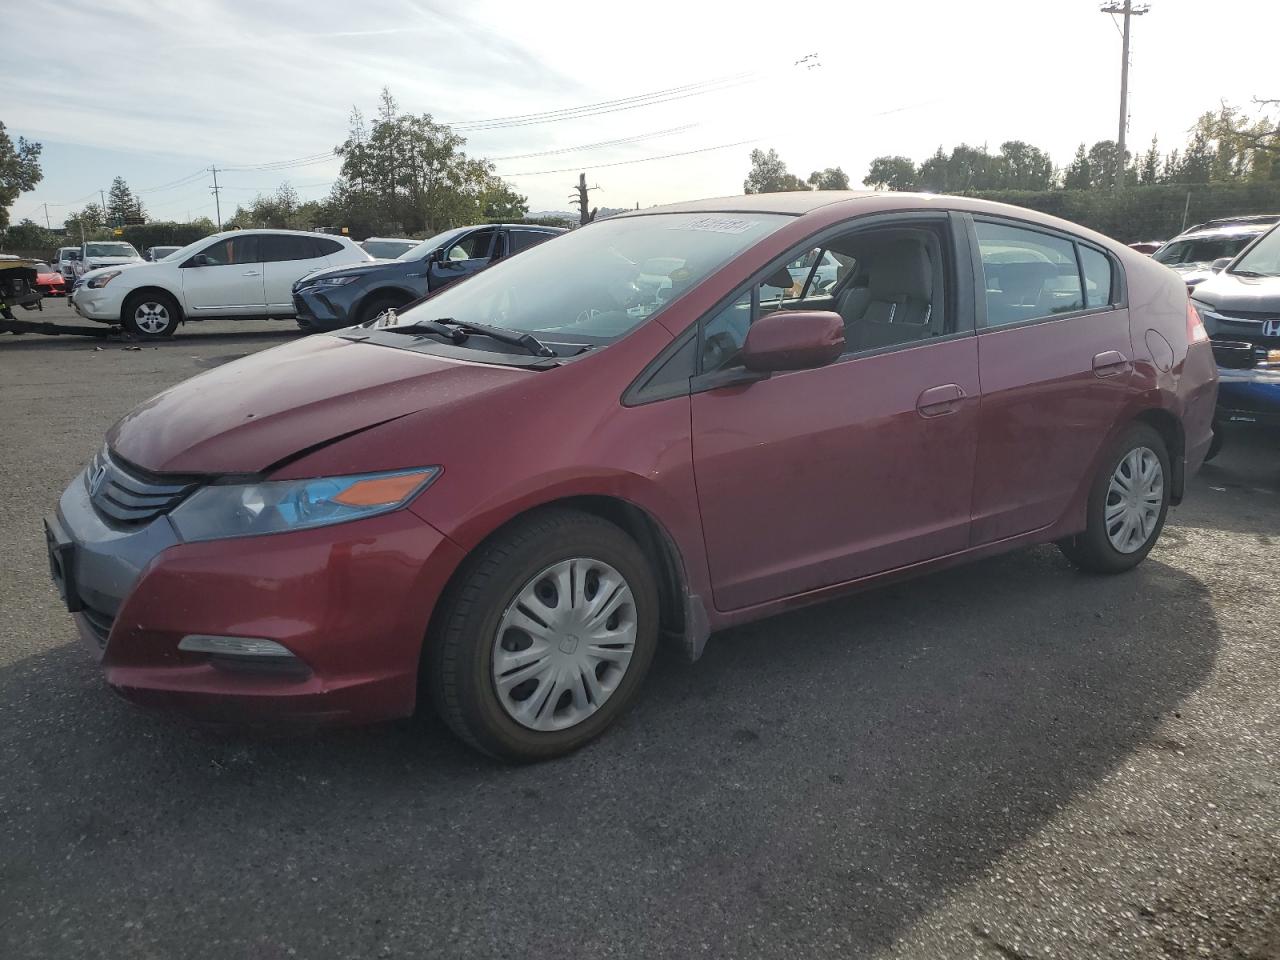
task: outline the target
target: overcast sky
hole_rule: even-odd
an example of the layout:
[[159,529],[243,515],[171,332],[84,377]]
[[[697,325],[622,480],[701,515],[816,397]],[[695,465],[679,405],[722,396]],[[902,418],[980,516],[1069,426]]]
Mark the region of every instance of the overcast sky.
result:
[[[386,0],[364,5],[332,0],[189,0],[181,5],[140,0],[26,0],[23,16],[6,22],[3,119],[11,133],[43,142],[44,182],[13,205],[12,216],[59,222],[120,175],[139,191],[153,219],[214,215],[205,166],[223,167],[223,214],[287,179],[305,199],[326,196],[339,164],[324,154],[343,140],[353,104],[372,115],[381,86],[388,85],[404,109],[453,123],[557,110],[730,78],[659,102],[586,117],[468,132],[468,152],[490,157],[536,210],[564,209],[578,169],[601,187],[592,203],[626,207],[741,192],[752,147],[775,147],[795,174],[841,165],[858,185],[872,157],[888,152],[923,159],[939,145],[1029,140],[1065,166],[1078,143],[1116,137],[1120,40],[1115,24],[1090,0],[995,0],[796,4],[654,0],[630,3]],[[1180,144],[1196,115],[1224,100],[1246,106],[1252,96],[1280,97],[1276,55],[1280,8],[1273,0],[1242,0],[1215,6],[1189,0],[1153,0],[1150,13],[1133,21],[1130,144],[1143,150],[1156,132],[1165,150]],[[316,157],[297,166],[263,170],[260,165]],[[548,153],[643,135],[630,143]],[[820,66],[794,63],[812,53]]]

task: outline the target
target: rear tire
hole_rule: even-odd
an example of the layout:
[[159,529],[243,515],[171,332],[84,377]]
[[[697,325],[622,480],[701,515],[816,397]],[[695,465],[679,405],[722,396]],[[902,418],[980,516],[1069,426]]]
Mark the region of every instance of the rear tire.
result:
[[1125,430],[1105,457],[1091,486],[1087,508],[1087,526],[1084,532],[1059,542],[1060,549],[1075,565],[1086,572],[1112,574],[1127,571],[1142,561],[1155,545],[1163,528],[1169,504],[1171,472],[1168,454],[1163,437],[1147,424],[1135,423]]
[[658,644],[659,597],[655,575],[639,546],[619,527],[597,516],[553,507],[528,516],[480,547],[468,560],[443,599],[424,662],[434,703],[443,720],[464,742],[496,758],[511,762],[534,762],[568,754],[601,734],[635,698]]
[[122,312],[122,323],[127,332],[135,338],[143,340],[162,340],[173,336],[179,324],[180,310],[177,302],[171,295],[161,292],[147,292],[130,296],[125,302]]

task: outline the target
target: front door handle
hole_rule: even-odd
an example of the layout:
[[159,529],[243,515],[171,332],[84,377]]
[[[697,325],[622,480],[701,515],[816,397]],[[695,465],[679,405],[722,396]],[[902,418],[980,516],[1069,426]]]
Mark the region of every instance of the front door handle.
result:
[[1100,353],[1094,356],[1092,363],[1092,368],[1095,375],[1101,379],[1118,375],[1126,371],[1128,367],[1128,359],[1118,351],[1112,350]]
[[965,391],[957,384],[951,383],[927,389],[920,394],[917,400],[916,409],[920,416],[924,418],[932,418],[953,413],[959,409],[959,405],[966,397]]
[[262,274],[258,271],[248,271],[243,273],[243,276],[248,277],[256,277]]

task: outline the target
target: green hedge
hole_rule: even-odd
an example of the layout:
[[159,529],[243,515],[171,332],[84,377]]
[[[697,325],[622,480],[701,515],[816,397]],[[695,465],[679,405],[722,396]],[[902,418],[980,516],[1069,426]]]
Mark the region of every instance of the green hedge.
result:
[[997,191],[973,192],[973,196],[1025,207],[1073,221],[1124,242],[1168,239],[1181,231],[1185,210],[1187,226],[1220,217],[1251,214],[1280,213],[1280,181],[1265,181],[1256,183],[1177,184],[1130,187],[1118,193],[1109,190]]

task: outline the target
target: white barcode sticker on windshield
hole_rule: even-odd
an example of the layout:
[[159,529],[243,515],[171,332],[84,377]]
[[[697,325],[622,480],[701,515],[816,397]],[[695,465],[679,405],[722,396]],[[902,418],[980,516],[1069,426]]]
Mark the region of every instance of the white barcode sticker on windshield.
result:
[[683,225],[672,227],[672,229],[682,229],[731,234],[740,234],[757,225],[759,221],[753,221],[736,218],[715,216],[699,217]]

